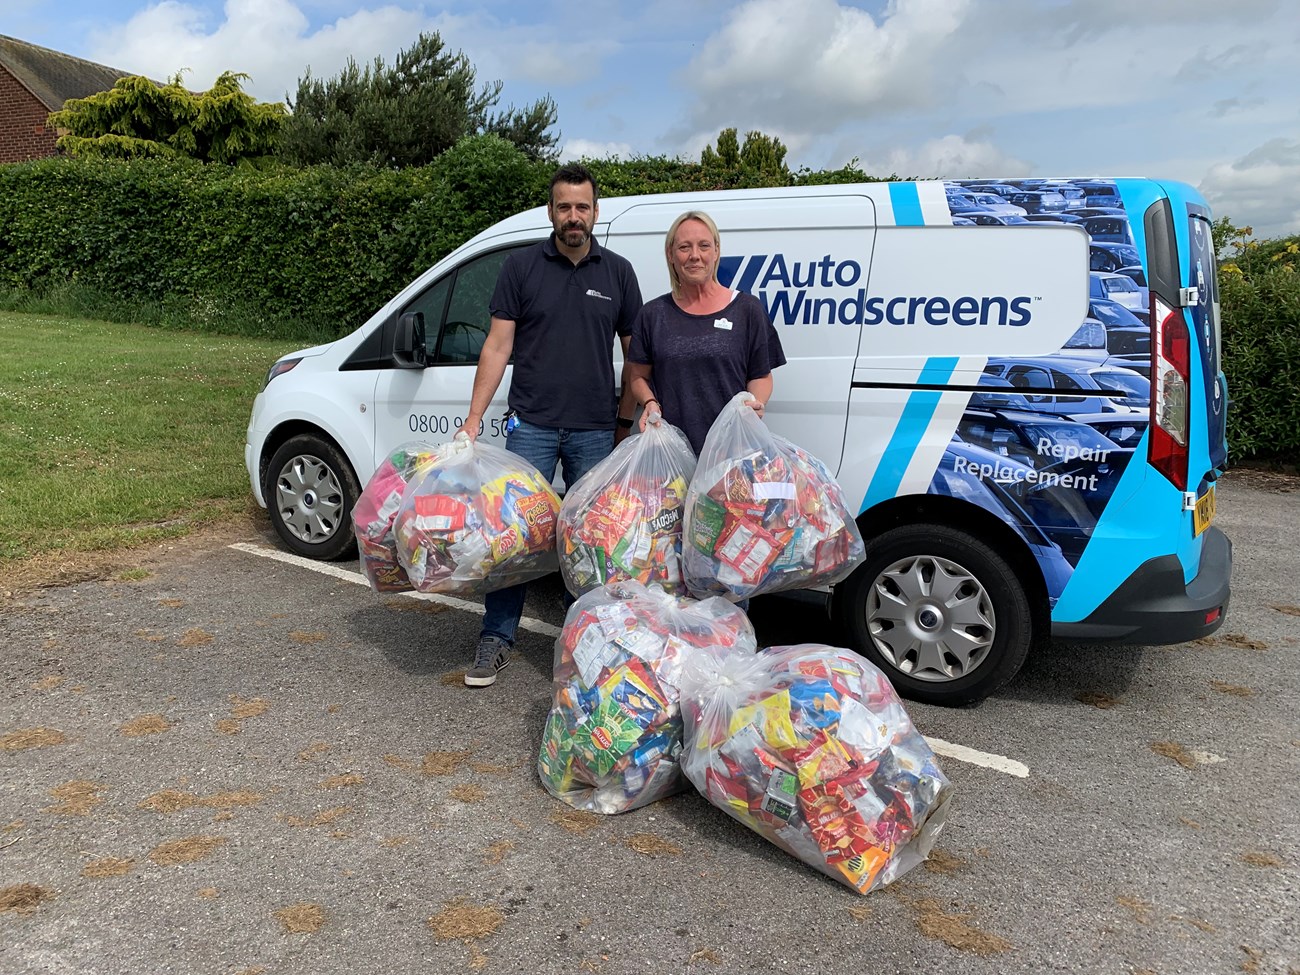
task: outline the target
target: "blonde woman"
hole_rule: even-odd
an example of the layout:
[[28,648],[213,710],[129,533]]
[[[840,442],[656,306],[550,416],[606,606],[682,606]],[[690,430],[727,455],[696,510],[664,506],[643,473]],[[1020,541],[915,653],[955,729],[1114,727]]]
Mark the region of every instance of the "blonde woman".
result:
[[776,331],[763,305],[755,296],[726,288],[717,279],[721,243],[715,222],[702,211],[687,211],[675,220],[665,238],[665,254],[673,290],[645,304],[634,324],[627,359],[631,391],[643,411],[639,428],[643,430],[653,412],[683,430],[698,456],[710,427],[724,405],[742,389],[751,393],[750,405],[761,418],[773,389],[772,369],[786,362]]

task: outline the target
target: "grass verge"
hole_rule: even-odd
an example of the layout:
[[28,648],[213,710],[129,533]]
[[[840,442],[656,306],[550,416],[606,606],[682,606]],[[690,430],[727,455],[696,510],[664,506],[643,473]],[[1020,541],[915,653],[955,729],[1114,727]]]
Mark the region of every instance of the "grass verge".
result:
[[0,583],[34,562],[70,561],[91,553],[142,545],[253,512],[253,504],[243,463],[244,433],[252,403],[271,362],[296,344],[284,341],[194,334],[50,315],[0,312]]

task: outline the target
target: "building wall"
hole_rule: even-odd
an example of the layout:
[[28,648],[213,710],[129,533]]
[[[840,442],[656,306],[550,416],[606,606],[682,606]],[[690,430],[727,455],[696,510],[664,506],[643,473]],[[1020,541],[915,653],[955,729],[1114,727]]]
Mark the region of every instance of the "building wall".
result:
[[56,133],[45,125],[49,110],[4,68],[0,66],[0,163],[16,162],[56,155]]

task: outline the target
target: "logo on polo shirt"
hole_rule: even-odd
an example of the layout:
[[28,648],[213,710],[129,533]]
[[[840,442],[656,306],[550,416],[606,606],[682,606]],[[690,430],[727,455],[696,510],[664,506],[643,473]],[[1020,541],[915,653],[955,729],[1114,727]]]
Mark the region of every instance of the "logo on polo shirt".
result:
[[613,300],[609,297],[604,295],[597,290],[593,289],[588,289],[585,295],[592,297],[599,298],[606,301]]

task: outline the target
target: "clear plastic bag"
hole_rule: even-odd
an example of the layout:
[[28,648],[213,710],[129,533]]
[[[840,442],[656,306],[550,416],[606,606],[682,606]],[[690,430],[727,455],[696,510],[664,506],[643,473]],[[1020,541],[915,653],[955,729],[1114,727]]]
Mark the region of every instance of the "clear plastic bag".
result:
[[560,512],[557,536],[560,566],[565,585],[576,596],[609,582],[632,580],[648,585],[657,583],[668,593],[685,594],[681,566],[681,517],[688,484],[695,470],[695,456],[683,432],[667,423],[651,424],[642,433],[629,437],[566,493]]
[[683,528],[683,566],[687,588],[695,595],[720,595],[737,600],[764,593],[826,585],[845,579],[865,555],[862,538],[838,483],[821,462],[798,446],[770,432],[752,410],[743,405],[750,397],[741,392],[728,403],[710,428],[688,491]]
[[556,570],[555,529],[560,503],[551,485],[530,462],[498,445],[471,440],[459,433],[456,439],[437,448],[435,461],[419,481],[413,480],[402,499],[392,525],[397,556],[412,585],[419,591],[474,595],[533,580]]
[[863,894],[891,882],[926,859],[946,819],[951,787],[924,738],[916,730],[885,675],[852,651],[814,644],[770,648],[752,657],[701,652],[691,656],[684,666],[679,689],[686,744],[681,755],[682,772],[710,802],[795,857]]
[[628,811],[685,789],[678,762],[683,740],[677,686],[684,661],[705,646],[717,657],[733,653],[750,656],[756,651],[754,632],[745,614],[725,600],[715,598],[702,601],[671,596],[657,586],[647,587],[633,581],[609,584],[584,594],[569,610],[561,636],[557,639],[554,664],[553,703],[545,728],[537,765],[540,779],[548,792],[577,809],[606,814]]
[[379,593],[408,591],[414,588],[398,558],[392,528],[399,507],[410,482],[422,478],[436,460],[439,448],[426,442],[407,442],[394,449],[375,471],[358,498],[351,515],[362,568],[374,591]]

